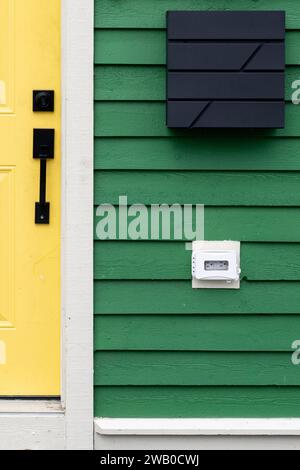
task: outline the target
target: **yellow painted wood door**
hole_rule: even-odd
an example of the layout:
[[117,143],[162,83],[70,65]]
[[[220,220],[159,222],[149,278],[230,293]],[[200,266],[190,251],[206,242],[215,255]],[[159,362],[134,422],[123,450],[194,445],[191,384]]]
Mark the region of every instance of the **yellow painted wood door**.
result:
[[[0,396],[56,396],[60,394],[60,0],[0,0]],[[33,128],[55,128],[55,159],[47,161],[47,199],[50,203],[50,225],[35,225],[35,202],[39,200],[40,161],[33,159]],[[55,90],[55,113],[32,112],[32,90]]]

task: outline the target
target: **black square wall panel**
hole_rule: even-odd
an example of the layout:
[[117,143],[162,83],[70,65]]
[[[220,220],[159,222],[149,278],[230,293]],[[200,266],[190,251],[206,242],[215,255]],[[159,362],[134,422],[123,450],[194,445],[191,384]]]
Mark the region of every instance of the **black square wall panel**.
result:
[[234,12],[170,11],[167,15],[168,35],[167,126],[173,128],[284,128],[285,124],[285,12]]

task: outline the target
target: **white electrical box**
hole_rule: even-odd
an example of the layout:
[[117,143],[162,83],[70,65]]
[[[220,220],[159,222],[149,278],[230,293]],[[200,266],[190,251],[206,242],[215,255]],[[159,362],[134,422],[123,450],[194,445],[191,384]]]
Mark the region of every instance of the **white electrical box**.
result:
[[215,242],[199,241],[193,243],[192,266],[193,288],[223,288],[240,289],[240,276],[241,272],[240,265],[240,242]]

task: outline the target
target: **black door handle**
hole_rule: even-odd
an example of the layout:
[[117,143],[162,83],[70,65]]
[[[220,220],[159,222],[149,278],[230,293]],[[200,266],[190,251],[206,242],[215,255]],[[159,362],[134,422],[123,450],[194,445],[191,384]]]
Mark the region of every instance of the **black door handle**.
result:
[[40,197],[39,202],[35,202],[35,224],[50,224],[50,203],[46,201],[46,186],[47,164],[47,160],[41,158],[40,163]]
[[47,170],[47,159],[54,159],[54,151],[55,129],[34,129],[33,156],[34,159],[40,159],[40,189],[39,191],[40,195],[39,202],[36,202],[35,207],[35,223],[40,225],[42,224],[46,225],[50,223],[50,203],[46,201],[46,192]]

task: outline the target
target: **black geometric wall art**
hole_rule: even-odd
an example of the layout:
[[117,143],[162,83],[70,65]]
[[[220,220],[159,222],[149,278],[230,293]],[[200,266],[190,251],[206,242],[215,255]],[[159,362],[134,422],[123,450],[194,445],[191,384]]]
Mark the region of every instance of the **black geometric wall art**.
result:
[[185,128],[189,129],[206,128],[255,128],[259,129],[284,128],[285,124],[285,12],[281,11],[258,12],[184,11],[168,11],[167,16],[168,39],[167,76],[167,126],[171,128]]

